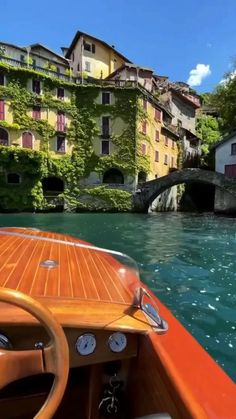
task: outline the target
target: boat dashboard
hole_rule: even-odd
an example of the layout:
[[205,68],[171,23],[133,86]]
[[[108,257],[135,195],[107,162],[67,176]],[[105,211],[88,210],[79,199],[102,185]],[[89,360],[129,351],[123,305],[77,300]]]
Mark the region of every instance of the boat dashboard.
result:
[[[70,368],[72,368],[119,360],[136,356],[138,351],[138,334],[113,330],[108,330],[81,328],[65,327],[63,329],[68,342],[70,363]],[[48,346],[50,339],[45,329],[40,326],[0,326],[0,348],[15,350],[25,350],[40,349]]]

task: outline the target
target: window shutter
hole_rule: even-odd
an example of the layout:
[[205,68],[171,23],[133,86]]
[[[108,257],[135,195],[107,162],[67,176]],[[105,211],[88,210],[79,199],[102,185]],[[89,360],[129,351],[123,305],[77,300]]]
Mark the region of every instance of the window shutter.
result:
[[41,108],[39,107],[35,107],[34,106],[32,115],[34,119],[41,119]]
[[160,140],[160,133],[157,129],[156,132],[155,140],[158,141]]
[[155,161],[158,162],[159,162],[159,151],[156,150],[155,153]]
[[169,137],[165,136],[165,146],[168,146],[168,138]]
[[5,120],[5,102],[4,100],[0,100],[0,120]]
[[24,132],[22,135],[22,147],[25,148],[33,148],[33,143],[32,134],[29,132]]
[[63,132],[65,131],[65,116],[64,112],[60,111],[58,111],[57,116],[57,130]]
[[145,136],[147,132],[147,123],[148,122],[144,121],[142,123],[142,132]]
[[143,155],[147,154],[146,153],[146,146],[143,142],[141,148],[141,150]]

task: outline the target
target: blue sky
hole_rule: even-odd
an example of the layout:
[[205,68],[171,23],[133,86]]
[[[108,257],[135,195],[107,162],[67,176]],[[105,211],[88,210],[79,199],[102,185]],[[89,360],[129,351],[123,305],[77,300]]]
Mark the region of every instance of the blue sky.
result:
[[148,0],[92,0],[88,1],[74,0],[41,0],[37,2],[30,0],[0,0],[1,8],[0,40],[24,46],[36,42],[42,43],[55,50],[60,52],[60,47],[69,45],[76,31],[80,30],[95,36],[115,46],[117,50],[137,64],[153,68],[156,73],[169,76],[172,81],[187,81],[191,70],[196,70],[192,76],[192,83],[200,83],[194,87],[199,91],[210,91],[223,77],[224,72],[229,70],[229,66],[236,54],[236,0]]

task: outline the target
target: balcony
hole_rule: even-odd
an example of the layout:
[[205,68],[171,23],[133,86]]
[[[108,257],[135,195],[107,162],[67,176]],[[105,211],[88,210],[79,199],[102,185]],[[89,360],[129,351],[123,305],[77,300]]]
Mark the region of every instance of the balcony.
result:
[[15,67],[19,67],[27,69],[32,70],[45,74],[50,77],[54,77],[68,82],[72,82],[75,83],[76,81],[75,77],[71,77],[65,74],[60,73],[53,71],[49,69],[43,68],[32,64],[28,64],[22,61],[15,60],[15,59],[3,56],[0,56],[0,64],[2,61],[2,63]]

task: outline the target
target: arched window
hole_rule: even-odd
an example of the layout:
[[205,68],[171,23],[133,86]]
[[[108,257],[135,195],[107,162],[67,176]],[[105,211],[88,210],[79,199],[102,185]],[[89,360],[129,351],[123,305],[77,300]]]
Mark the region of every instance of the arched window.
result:
[[21,180],[20,175],[16,173],[8,173],[7,176],[7,183],[10,184],[19,184]]
[[140,171],[138,175],[138,183],[142,183],[146,182],[147,178],[147,173],[143,171]]
[[31,133],[26,131],[22,135],[22,147],[25,148],[33,148],[33,137]]
[[121,171],[117,169],[110,169],[106,171],[103,176],[103,183],[112,184],[124,184],[124,177]]
[[0,127],[0,145],[7,146],[8,146],[9,139],[9,135],[7,131],[4,129]]

